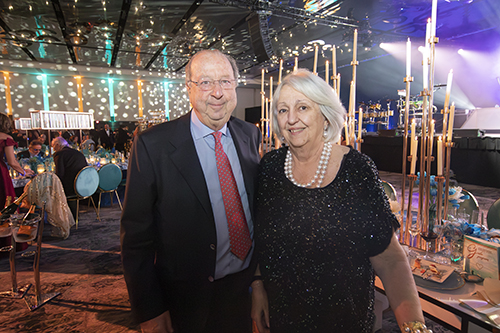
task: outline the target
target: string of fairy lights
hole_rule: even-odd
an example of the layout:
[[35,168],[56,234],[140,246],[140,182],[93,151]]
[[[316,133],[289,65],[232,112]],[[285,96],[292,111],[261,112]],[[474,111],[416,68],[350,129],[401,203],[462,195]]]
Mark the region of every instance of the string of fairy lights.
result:
[[153,81],[144,79],[138,80],[122,80],[118,78],[109,78],[105,79],[79,76],[62,76],[42,74],[38,75],[8,72],[6,70],[3,74],[3,85],[0,81],[0,98],[5,101],[5,112],[15,118],[29,117],[29,112],[37,110],[56,111],[71,111],[90,112],[95,114],[95,118],[104,121],[131,121],[161,112],[164,118],[168,120],[174,119],[190,111],[190,106],[184,80],[175,80]]

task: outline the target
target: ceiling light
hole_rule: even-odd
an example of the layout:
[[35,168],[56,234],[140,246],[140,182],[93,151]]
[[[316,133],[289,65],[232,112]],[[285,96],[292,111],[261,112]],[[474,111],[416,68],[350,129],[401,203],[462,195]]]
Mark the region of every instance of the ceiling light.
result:
[[27,47],[31,45],[32,45],[32,43],[27,41],[11,40],[10,39],[10,43],[15,46],[17,46],[23,48]]
[[311,40],[313,41],[309,41],[308,44],[310,45],[314,45],[316,44],[321,45],[325,45],[325,41],[323,40]]
[[36,33],[34,31],[30,30],[18,30],[13,32],[14,35],[20,38],[27,39],[31,39],[36,37]]
[[61,41],[56,37],[52,36],[41,35],[36,37],[36,40],[40,42],[44,42],[49,43],[57,42]]
[[74,46],[79,46],[86,45],[88,41],[87,37],[77,34],[73,34],[69,35],[65,38],[66,42]]

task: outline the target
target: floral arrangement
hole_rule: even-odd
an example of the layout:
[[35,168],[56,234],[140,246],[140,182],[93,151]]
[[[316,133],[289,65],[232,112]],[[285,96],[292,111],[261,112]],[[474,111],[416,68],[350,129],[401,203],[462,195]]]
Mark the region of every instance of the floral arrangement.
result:
[[464,236],[466,235],[482,239],[499,244],[500,244],[500,229],[487,229],[479,225],[475,224],[471,224],[467,222],[461,221],[450,221],[441,225],[435,226],[434,231],[437,233],[447,241],[453,241],[458,242],[463,241]]
[[[462,187],[458,186],[450,186],[448,192],[448,204],[458,209],[460,205],[460,203],[470,198],[471,197],[467,194],[462,193]],[[434,220],[436,216],[436,211],[438,188],[438,183],[435,179],[435,175],[430,175],[430,200],[431,204],[429,208],[429,217],[430,221]],[[443,182],[443,188],[442,192],[443,194],[442,199],[445,200],[445,182]],[[418,186],[420,181],[420,173],[417,173],[418,176],[416,182],[415,180],[415,185]]]
[[44,163],[43,159],[37,156],[35,156],[33,157],[20,159],[20,163],[23,167],[23,169],[25,165],[28,165],[31,170],[35,172],[37,171],[37,166],[40,164],[44,164]]

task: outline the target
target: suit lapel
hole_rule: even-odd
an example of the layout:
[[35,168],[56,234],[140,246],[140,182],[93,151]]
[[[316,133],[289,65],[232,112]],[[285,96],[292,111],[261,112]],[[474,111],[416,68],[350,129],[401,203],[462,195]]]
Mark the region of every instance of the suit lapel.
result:
[[213,218],[213,214],[208,191],[202,168],[200,163],[198,157],[190,129],[190,112],[188,114],[178,119],[177,125],[174,129],[174,131],[171,142],[175,148],[170,157],[172,161],[176,166],[179,172],[183,177],[200,202],[207,214]]

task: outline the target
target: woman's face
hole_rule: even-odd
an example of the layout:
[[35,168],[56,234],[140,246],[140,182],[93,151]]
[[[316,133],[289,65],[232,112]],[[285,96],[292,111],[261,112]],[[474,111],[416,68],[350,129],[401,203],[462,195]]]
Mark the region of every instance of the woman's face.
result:
[[323,135],[324,129],[327,125],[327,122],[319,110],[319,105],[314,102],[301,93],[286,84],[282,87],[277,106],[277,115],[279,128],[287,143],[293,148],[298,148],[306,146],[313,147],[320,145],[323,141]]

